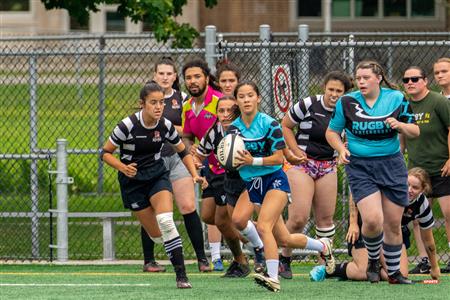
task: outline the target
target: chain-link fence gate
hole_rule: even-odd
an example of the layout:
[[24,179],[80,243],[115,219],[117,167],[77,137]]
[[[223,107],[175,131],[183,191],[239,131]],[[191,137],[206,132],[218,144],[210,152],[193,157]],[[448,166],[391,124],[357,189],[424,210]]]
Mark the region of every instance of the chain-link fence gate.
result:
[[[399,83],[403,72],[409,65],[419,65],[430,71],[435,59],[450,55],[450,42],[421,36],[412,41],[406,41],[403,35],[388,39],[378,36],[362,40],[348,36],[326,36],[310,38],[306,27],[300,26],[297,41],[283,42],[271,42],[270,27],[262,25],[259,40],[240,42],[218,41],[214,27],[207,27],[205,48],[171,49],[157,43],[147,36],[120,36],[13,39],[0,40],[0,103],[2,110],[0,125],[0,163],[2,171],[0,178],[0,226],[2,234],[0,241],[0,259],[37,259],[50,260],[57,257],[54,247],[67,248],[67,259],[138,259],[142,257],[138,222],[122,207],[115,171],[103,165],[98,156],[99,150],[116,123],[136,109],[139,90],[152,75],[152,65],[163,56],[172,56],[179,71],[185,62],[194,57],[203,57],[212,67],[218,58],[225,57],[240,67],[243,78],[253,80],[258,84],[263,97],[262,110],[280,120],[288,108],[301,97],[321,92],[322,77],[331,70],[342,70],[351,74],[359,60],[371,58],[378,61],[387,69],[389,79]],[[340,170],[338,204],[335,216],[337,230],[335,245],[339,253],[346,252],[345,236],[348,212],[345,177]],[[56,236],[59,210],[55,193],[57,184],[65,184],[68,189],[68,245],[57,245]],[[73,180],[64,176],[58,179],[50,170],[56,170],[55,147],[58,138],[67,139],[67,158],[68,174]],[[434,232],[440,257],[444,262],[448,259],[446,238],[442,215],[436,205],[435,210],[437,224]],[[178,227],[183,239],[186,257],[195,257],[183,225]],[[154,253],[161,258],[166,257],[163,248],[157,245]],[[64,259],[64,252],[58,252],[58,259]],[[176,220],[181,223],[182,217],[176,214]],[[448,38],[448,34],[434,36]],[[417,253],[414,247],[411,254]]]

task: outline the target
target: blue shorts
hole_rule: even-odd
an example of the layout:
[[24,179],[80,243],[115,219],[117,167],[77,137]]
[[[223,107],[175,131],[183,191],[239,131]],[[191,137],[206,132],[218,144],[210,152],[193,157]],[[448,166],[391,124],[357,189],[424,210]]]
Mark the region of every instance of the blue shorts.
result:
[[255,177],[250,181],[245,182],[249,195],[251,202],[257,205],[261,205],[267,192],[273,189],[280,190],[290,194],[290,189],[287,177],[283,170],[280,169],[272,173],[259,177]]
[[402,155],[400,152],[394,155],[368,158],[350,157],[350,162],[345,168],[354,202],[356,203],[379,190],[383,194],[390,200],[398,205],[405,207],[409,206],[407,178],[407,169]]

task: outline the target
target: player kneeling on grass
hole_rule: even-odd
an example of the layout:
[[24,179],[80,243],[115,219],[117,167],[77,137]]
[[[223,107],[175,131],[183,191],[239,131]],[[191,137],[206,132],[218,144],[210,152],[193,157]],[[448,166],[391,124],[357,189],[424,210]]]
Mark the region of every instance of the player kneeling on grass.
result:
[[[400,270],[403,276],[408,276],[408,261],[407,250],[410,245],[410,233],[408,226],[413,220],[419,220],[420,231],[421,237],[424,243],[427,254],[430,259],[431,267],[430,273],[432,279],[438,280],[440,276],[440,271],[437,259],[435,243],[432,232],[432,228],[434,225],[434,220],[431,208],[425,194],[430,192],[431,186],[427,172],[420,168],[414,168],[408,171],[408,190],[409,204],[404,210],[401,223],[403,240],[402,251],[400,261]],[[350,198],[350,221],[349,228],[346,239],[349,243],[349,253],[353,258],[353,262],[345,262],[336,266],[335,272],[331,274],[326,274],[325,270],[315,267],[310,273],[311,280],[316,281],[320,281],[327,277],[336,277],[344,280],[348,279],[353,280],[367,280],[366,269],[368,259],[368,255],[360,234],[362,225],[361,218],[358,217],[358,212],[354,203]],[[385,262],[382,261],[383,267],[380,273],[382,279],[387,281],[387,276]]]
[[[114,129],[104,146],[101,154],[102,158],[106,163],[119,171],[118,176],[124,207],[132,210],[151,238],[156,242],[162,242],[173,266],[176,274],[177,288],[188,288],[192,287],[186,275],[181,239],[174,223],[173,216],[172,188],[169,178],[169,171],[165,168],[160,151],[165,142],[172,144],[175,150],[179,155],[195,181],[205,185],[204,179],[198,176],[192,157],[187,151],[172,123],[165,118],[161,118],[164,106],[164,94],[162,88],[154,82],[149,82],[141,89],[139,102],[141,110],[122,120]],[[118,147],[120,151],[120,161],[113,154]]]
[[[290,234],[286,227],[281,214],[288,201],[287,194],[290,190],[286,175],[281,168],[284,161],[283,151],[286,147],[281,128],[279,123],[269,116],[258,111],[258,105],[262,102],[258,87],[252,81],[243,81],[236,87],[235,94],[241,114],[230,126],[228,132],[239,135],[244,139],[246,151],[240,151],[237,158],[238,164],[242,165],[239,169],[240,175],[246,183],[246,187],[252,202],[260,207],[257,223],[257,229],[261,236],[264,245],[267,270],[267,274],[255,274],[255,282],[273,292],[277,292],[281,289],[278,277],[278,246],[294,248],[304,248],[320,252],[326,263],[329,273],[334,272],[334,259],[332,252],[330,240],[326,238],[318,240],[310,238],[302,234]],[[291,154],[290,160],[297,165],[303,160]]]

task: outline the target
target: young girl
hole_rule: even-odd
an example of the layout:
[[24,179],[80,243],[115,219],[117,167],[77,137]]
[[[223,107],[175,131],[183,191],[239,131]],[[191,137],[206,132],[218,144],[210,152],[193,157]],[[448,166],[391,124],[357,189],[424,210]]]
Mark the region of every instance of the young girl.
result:
[[[115,128],[102,150],[101,157],[107,164],[119,171],[118,176],[124,207],[132,210],[150,237],[155,241],[163,242],[176,274],[177,288],[188,288],[192,287],[186,275],[182,247],[182,242],[173,220],[172,186],[169,180],[169,172],[166,168],[161,157],[161,148],[166,141],[172,144],[195,181],[204,184],[203,178],[199,177],[191,156],[187,152],[175,128],[170,121],[162,117],[164,106],[164,93],[160,86],[154,82],[150,82],[143,87],[140,93],[140,111],[122,120]],[[120,161],[113,154],[118,147],[120,151]]]
[[242,166],[239,170],[240,175],[246,183],[246,187],[252,202],[260,207],[257,223],[257,227],[263,241],[266,259],[267,274],[255,274],[255,281],[260,285],[272,291],[276,292],[280,290],[280,283],[278,277],[278,246],[294,248],[306,248],[312,250],[319,251],[326,262],[327,268],[330,273],[335,269],[330,240],[326,238],[320,240],[312,239],[302,234],[290,234],[283,221],[281,214],[288,201],[287,194],[290,190],[287,178],[281,168],[284,160],[283,151],[286,147],[279,123],[269,116],[258,111],[258,106],[261,101],[259,90],[254,82],[248,81],[239,83],[235,91],[236,98],[242,115],[233,122],[228,131],[242,136],[247,150],[239,153],[238,161]]
[[[227,209],[226,194],[224,189],[225,173],[215,177],[213,181],[209,182],[210,188],[215,190],[217,194],[215,213],[213,217],[213,221],[224,237],[234,257],[234,260],[223,277],[246,277],[250,272],[247,260],[241,249],[239,238],[239,233],[232,224],[230,216]],[[213,152],[216,156],[218,146],[230,124],[233,116],[238,109],[236,103],[234,96],[222,96],[217,103],[217,121],[207,132],[200,142],[195,154],[194,159],[197,166],[202,166],[202,162]]]
[[419,220],[420,233],[431,267],[430,272],[432,279],[439,279],[440,275],[440,271],[437,259],[435,244],[432,231],[434,224],[434,220],[431,208],[428,200],[425,195],[431,192],[431,183],[428,175],[425,170],[418,167],[409,170],[408,175],[408,190],[409,204],[404,210],[401,224],[402,224],[403,243],[400,268],[403,275],[408,276],[408,257],[406,252],[410,245],[410,232],[408,226],[409,223],[415,220]]
[[[173,188],[175,202],[184,220],[185,227],[196,254],[198,261],[207,261],[206,255],[204,249],[204,242],[201,222],[195,206],[195,199],[194,186],[191,176],[179,157],[175,152],[169,143],[165,143],[161,151],[162,158],[166,167],[170,172],[169,178]],[[163,111],[163,117],[171,121],[178,133],[182,133],[181,121],[182,105],[187,96],[186,94],[180,91],[177,72],[174,61],[170,58],[164,57],[155,64],[153,79],[164,91],[164,99],[165,103]],[[141,237],[144,255],[144,272],[164,272],[165,268],[154,260],[154,243],[149,237],[144,228],[141,228]]]

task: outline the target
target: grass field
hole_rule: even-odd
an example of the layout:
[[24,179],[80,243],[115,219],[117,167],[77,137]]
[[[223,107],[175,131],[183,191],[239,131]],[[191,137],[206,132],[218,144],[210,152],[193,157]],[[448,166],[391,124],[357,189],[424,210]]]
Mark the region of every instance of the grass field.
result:
[[[188,265],[188,275],[193,285],[193,290],[178,290],[175,286],[175,275],[171,272],[156,274],[142,273],[139,265],[78,266],[58,265],[0,265],[0,299],[157,299],[287,299],[427,299],[448,299],[448,293],[450,289],[450,277],[444,274],[439,284],[430,285],[424,284],[417,284],[412,286],[390,285],[385,282],[374,284],[366,282],[339,281],[331,279],[320,282],[313,282],[309,280],[308,274],[313,265],[294,265],[294,279],[281,281],[282,289],[280,293],[272,293],[254,284],[252,276],[242,279],[221,278],[222,273],[201,274],[196,269],[196,265]],[[412,279],[428,279],[428,276],[411,276]]]

